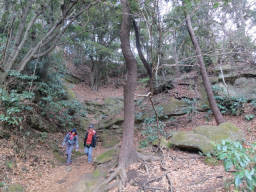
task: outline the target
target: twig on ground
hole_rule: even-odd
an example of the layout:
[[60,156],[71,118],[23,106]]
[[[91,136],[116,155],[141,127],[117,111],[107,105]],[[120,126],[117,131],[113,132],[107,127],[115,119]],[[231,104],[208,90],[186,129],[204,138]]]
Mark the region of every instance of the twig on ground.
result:
[[167,174],[166,173],[166,177],[168,181],[169,187],[169,192],[174,192],[173,187],[172,185],[170,176]]

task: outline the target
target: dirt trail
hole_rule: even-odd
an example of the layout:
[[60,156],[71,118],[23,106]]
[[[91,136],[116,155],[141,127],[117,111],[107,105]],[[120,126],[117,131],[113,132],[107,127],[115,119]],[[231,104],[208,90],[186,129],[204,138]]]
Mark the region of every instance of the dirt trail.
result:
[[[78,182],[81,178],[84,175],[93,171],[95,169],[94,168],[93,164],[89,164],[87,161],[87,156],[83,155],[72,160],[72,165],[68,166],[67,167],[64,163],[63,165],[59,165],[52,169],[48,173],[44,173],[37,182],[38,184],[33,186],[28,190],[31,192],[72,192],[72,188],[73,184]],[[101,148],[100,146],[93,151],[93,155],[94,157],[100,153],[101,153]]]
[[[39,183],[41,184],[33,185],[29,191],[32,192],[72,192],[72,188],[74,184],[79,182],[84,175],[90,173],[95,169],[92,164],[88,164],[86,155],[77,158],[73,158],[72,166],[59,165],[45,173],[43,173],[39,180],[35,183]],[[74,86],[73,90],[80,101],[91,100],[103,101],[104,98],[113,97],[121,97],[123,93],[123,88],[116,89],[112,88],[102,88],[98,91],[92,91],[87,85],[81,84],[77,84],[79,85]],[[99,144],[93,152],[93,157],[94,157],[101,153],[102,149]],[[80,149],[80,152],[83,153],[82,149]]]

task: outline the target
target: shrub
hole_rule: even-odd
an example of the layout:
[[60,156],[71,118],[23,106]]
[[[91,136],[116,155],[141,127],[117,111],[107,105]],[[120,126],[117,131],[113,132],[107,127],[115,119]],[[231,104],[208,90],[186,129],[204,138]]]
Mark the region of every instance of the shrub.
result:
[[18,126],[18,125],[22,122],[23,118],[22,112],[23,113],[26,111],[31,111],[32,107],[30,106],[30,102],[33,98],[34,97],[34,93],[32,92],[24,91],[20,93],[19,94],[16,90],[12,90],[9,92],[5,89],[0,88],[0,100],[2,108],[2,112],[0,115],[0,121],[4,122],[5,124]]
[[250,120],[254,119],[255,115],[253,114],[247,114],[246,113],[245,118],[247,121],[252,121]]
[[219,92],[222,91],[223,91],[223,89],[217,86],[213,86],[213,90],[217,104],[222,114],[228,115],[232,115],[236,116],[241,115],[244,111],[244,103],[245,103],[248,101],[244,98],[236,97],[231,97],[223,95],[219,95]]
[[224,166],[226,171],[234,170],[233,184],[237,190],[242,191],[246,190],[249,191],[254,191],[256,188],[256,143],[252,144],[247,147],[244,147],[240,142],[236,142],[227,140],[223,140],[222,143],[216,146],[217,156],[220,160],[223,160]]
[[[159,127],[157,126],[157,122],[155,114],[151,117],[147,118],[146,117],[143,123],[143,131],[141,132],[144,137],[144,139],[140,142],[141,146],[141,147],[145,147],[149,145],[150,144],[156,144],[159,140],[160,139],[159,136],[163,136],[166,137],[165,127],[166,127],[165,123],[159,120]],[[159,107],[156,108],[156,109],[159,116],[161,116],[163,112],[163,109]]]
[[0,100],[2,108],[1,107],[0,121],[4,122],[6,126],[7,125],[16,126],[21,126],[22,123],[26,121],[26,117],[33,115],[40,114],[42,118],[46,118],[48,120],[57,124],[62,127],[69,128],[75,126],[75,123],[79,124],[79,122],[75,120],[77,116],[86,116],[87,112],[81,103],[76,100],[64,100],[67,98],[67,94],[62,84],[61,76],[57,73],[53,73],[47,82],[40,81],[37,76],[33,75],[28,75],[19,73],[16,71],[10,71],[9,76],[7,89],[0,89]]

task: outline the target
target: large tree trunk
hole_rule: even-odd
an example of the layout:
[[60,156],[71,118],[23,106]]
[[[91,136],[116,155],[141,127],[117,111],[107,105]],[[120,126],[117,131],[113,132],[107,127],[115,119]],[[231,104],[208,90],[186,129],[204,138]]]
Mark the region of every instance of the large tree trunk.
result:
[[218,107],[215,99],[214,96],[209,79],[206,69],[203,59],[200,47],[193,30],[191,23],[191,19],[189,14],[188,13],[184,13],[186,14],[186,22],[188,30],[189,33],[195,49],[196,51],[198,62],[200,66],[201,76],[202,74],[203,83],[207,93],[208,99],[211,109],[213,112],[217,124],[223,123],[225,121]]
[[120,35],[121,45],[122,51],[124,56],[127,69],[127,79],[126,83],[124,87],[124,127],[122,143],[119,156],[119,166],[123,167],[127,167],[131,163],[137,160],[137,155],[136,150],[134,144],[134,130],[135,110],[135,106],[134,99],[136,86],[137,70],[137,63],[135,58],[131,50],[130,43],[130,12],[127,0],[121,0],[122,10],[122,21]]

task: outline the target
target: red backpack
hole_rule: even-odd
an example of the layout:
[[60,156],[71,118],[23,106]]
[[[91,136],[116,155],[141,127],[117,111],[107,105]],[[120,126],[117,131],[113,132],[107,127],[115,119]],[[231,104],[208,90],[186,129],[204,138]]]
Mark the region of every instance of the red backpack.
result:
[[92,139],[96,132],[95,130],[89,130],[88,133],[86,143],[86,145],[90,145],[92,143]]

